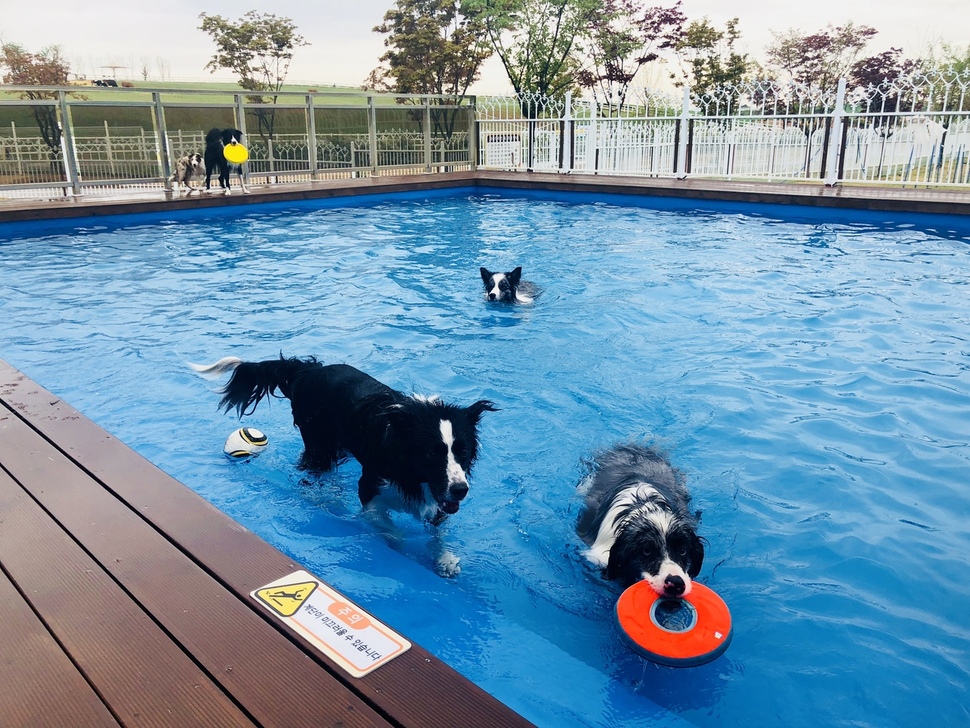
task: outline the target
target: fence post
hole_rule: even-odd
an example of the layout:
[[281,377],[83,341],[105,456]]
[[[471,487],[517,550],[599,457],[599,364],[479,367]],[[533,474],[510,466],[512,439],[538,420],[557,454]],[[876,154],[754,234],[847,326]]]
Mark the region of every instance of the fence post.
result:
[[590,103],[590,122],[587,130],[587,134],[585,172],[594,174],[598,174],[598,130],[599,104],[595,97]]
[[845,102],[846,80],[844,77],[839,79],[835,104],[833,111],[832,133],[829,142],[829,152],[828,157],[829,161],[828,170],[824,180],[825,186],[833,186],[841,182],[839,174],[840,161],[844,152],[842,148],[842,136],[843,120],[845,113]]
[[571,131],[573,122],[572,105],[572,95],[571,91],[567,91],[565,96],[564,105],[564,111],[560,133],[560,160],[559,169],[560,173],[567,173],[571,172]]
[[17,164],[17,171],[18,177],[24,177],[24,172],[22,158],[22,154],[20,148],[20,143],[17,137],[15,121],[11,121],[11,130],[14,148]]
[[105,142],[105,148],[109,167],[112,179],[116,177],[116,171],[113,156],[113,152],[111,144],[109,127],[107,120],[104,120]]
[[308,142],[308,159],[311,177],[311,181],[318,180],[318,166],[316,142],[315,117],[314,98],[312,93],[308,93],[306,98],[307,104],[306,112],[307,116]]
[[[247,133],[244,102],[242,94],[235,94],[234,99],[235,107],[236,127],[243,135],[244,140],[247,138]],[[250,165],[248,162],[242,165],[244,182],[248,185],[250,180],[250,174],[249,173]]]
[[431,116],[430,99],[426,97],[423,100],[424,151],[425,163],[425,171],[429,174],[432,170],[432,145],[431,122]]
[[371,170],[371,176],[375,177],[379,176],[378,169],[377,130],[375,99],[373,95],[368,95],[368,130]]
[[170,196],[172,189],[172,179],[173,174],[172,153],[168,136],[160,92],[152,92],[154,123],[156,134],[157,151],[160,171],[164,180],[164,188],[166,196]]
[[80,197],[81,191],[80,176],[73,131],[73,127],[65,91],[57,91],[60,110],[62,141],[62,154],[64,159],[66,179],[67,183],[70,184],[73,195]]
[[675,177],[682,180],[687,178],[687,161],[688,139],[690,116],[690,90],[685,86],[683,93],[683,99],[681,116],[678,121],[679,139],[676,164]]
[[469,111],[468,118],[469,122],[468,137],[468,149],[470,168],[473,172],[478,169],[479,156],[478,131],[479,126],[477,119],[477,97],[473,96],[469,97]]

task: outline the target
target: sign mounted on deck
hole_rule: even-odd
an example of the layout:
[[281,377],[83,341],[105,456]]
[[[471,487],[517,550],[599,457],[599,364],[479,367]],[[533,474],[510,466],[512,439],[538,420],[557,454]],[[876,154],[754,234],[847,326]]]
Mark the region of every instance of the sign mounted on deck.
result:
[[308,572],[300,570],[251,592],[253,598],[353,676],[360,678],[410,649],[411,643],[352,603]]

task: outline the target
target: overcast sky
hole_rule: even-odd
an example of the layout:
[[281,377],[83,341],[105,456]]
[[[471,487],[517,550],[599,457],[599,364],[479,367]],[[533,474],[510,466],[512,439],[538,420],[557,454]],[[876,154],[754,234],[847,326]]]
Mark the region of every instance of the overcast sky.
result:
[[[137,5],[127,1],[42,0],[36,6],[26,0],[6,3],[0,18],[0,39],[36,51],[48,45],[59,45],[73,69],[90,77],[112,74],[103,66],[116,65],[116,78],[140,80],[146,66],[152,79],[201,80],[215,78],[203,69],[215,50],[211,38],[198,29],[200,12],[236,19],[250,9],[290,18],[310,45],[297,50],[289,74],[289,81],[358,86],[376,65],[383,50],[383,36],[372,31],[395,0],[253,0],[250,4],[220,0],[175,0]],[[691,21],[706,16],[720,29],[729,18],[739,17],[742,50],[760,59],[774,32],[796,29],[810,33],[849,21],[873,27],[879,31],[866,50],[872,54],[900,46],[908,56],[916,56],[940,39],[965,49],[970,43],[970,0],[813,0],[797,3],[780,0],[683,0],[683,10]],[[474,91],[478,93],[501,93],[509,88],[501,65],[493,58]],[[660,0],[648,4],[670,5]]]

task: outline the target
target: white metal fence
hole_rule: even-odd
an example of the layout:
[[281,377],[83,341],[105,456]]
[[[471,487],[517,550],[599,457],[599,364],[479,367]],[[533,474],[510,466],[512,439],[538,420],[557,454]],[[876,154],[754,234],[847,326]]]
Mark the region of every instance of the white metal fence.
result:
[[646,91],[621,108],[582,100],[502,97],[477,99],[478,165],[483,168],[675,177],[695,177],[773,181],[808,180],[830,184],[853,182],[887,185],[970,186],[970,77],[967,73],[944,72],[898,78],[870,88],[847,89],[843,80],[834,90],[760,82],[722,88],[705,97],[667,96]]
[[894,79],[876,87],[820,89],[763,82],[721,88],[705,97],[675,96],[643,90],[621,107],[570,98],[553,99],[534,95],[464,98],[319,92],[278,94],[273,103],[241,94],[200,92],[196,102],[189,91],[112,89],[95,100],[79,97],[76,88],[0,87],[0,200],[165,189],[179,155],[202,151],[207,128],[232,126],[247,132],[249,182],[299,182],[366,175],[417,173],[475,168],[674,177],[949,187],[970,186],[970,74],[942,72]]

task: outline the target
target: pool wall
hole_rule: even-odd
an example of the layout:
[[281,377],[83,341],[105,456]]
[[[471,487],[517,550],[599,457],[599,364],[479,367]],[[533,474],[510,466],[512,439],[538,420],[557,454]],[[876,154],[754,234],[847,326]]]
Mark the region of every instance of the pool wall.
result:
[[616,194],[649,198],[653,197],[824,208],[866,210],[877,212],[941,215],[970,215],[970,192],[943,191],[924,189],[893,189],[870,186],[843,186],[821,187],[814,185],[706,180],[631,177],[521,172],[472,171],[437,174],[363,178],[254,188],[252,195],[215,195],[166,199],[163,192],[109,199],[66,198],[56,201],[0,201],[0,222],[44,220],[180,210],[218,208],[269,202],[288,202],[416,191],[447,190],[464,187]]

